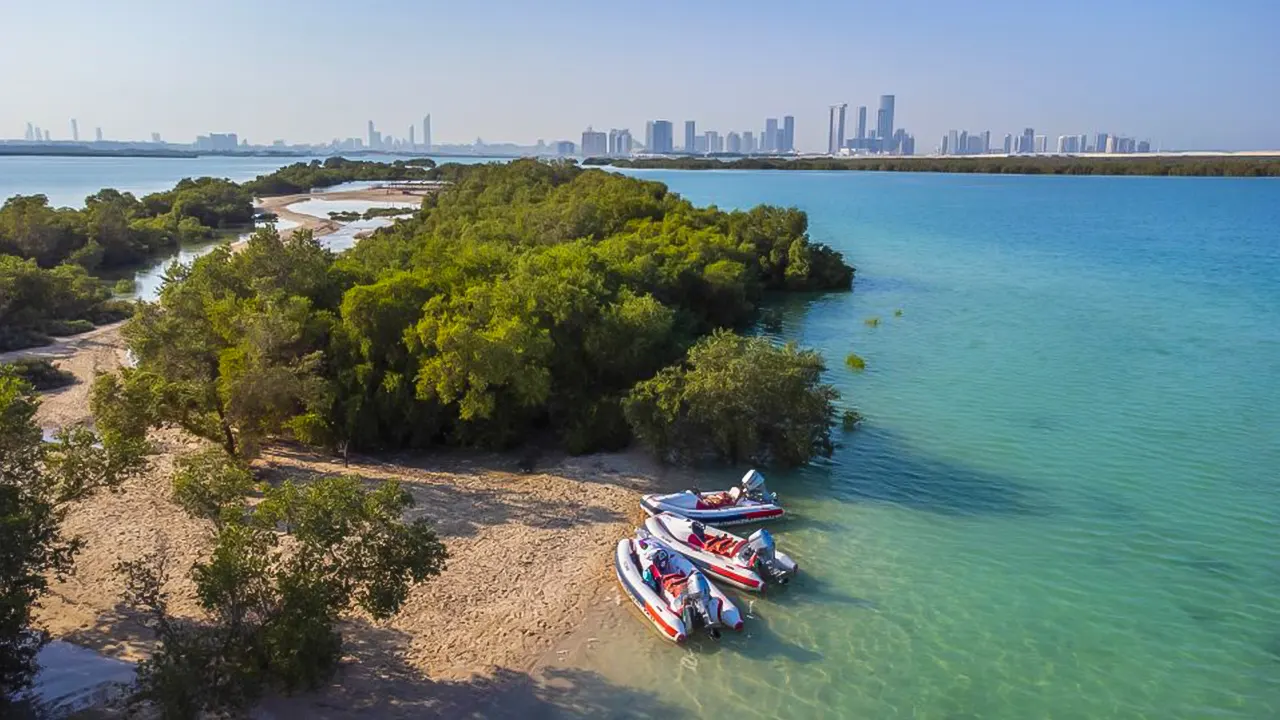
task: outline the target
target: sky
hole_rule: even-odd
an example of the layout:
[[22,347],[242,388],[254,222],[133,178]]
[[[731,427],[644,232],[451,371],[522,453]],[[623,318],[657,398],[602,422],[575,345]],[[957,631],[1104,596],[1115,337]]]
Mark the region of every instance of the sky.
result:
[[829,104],[868,105],[873,125],[879,94],[896,94],[896,125],[916,135],[918,151],[929,151],[948,129],[991,130],[995,138],[1029,127],[1048,135],[1106,132],[1150,139],[1164,149],[1280,149],[1280,0],[1072,0],[1066,3],[1025,0],[928,1],[792,0],[654,0],[632,3],[507,0],[309,0],[0,0],[0,137],[21,138],[27,121],[48,129],[54,139],[70,139],[70,118],[78,118],[82,140],[100,126],[108,139],[146,139],[155,131],[171,142],[189,142],[207,132],[235,132],[253,142],[319,142],[364,135],[368,119],[398,138],[431,112],[434,142],[578,140],[583,128],[626,127],[642,139],[646,119],[671,119],[680,143],[683,120],[695,119],[701,129],[760,131],[766,117],[796,116],[796,144],[801,151],[825,150]]

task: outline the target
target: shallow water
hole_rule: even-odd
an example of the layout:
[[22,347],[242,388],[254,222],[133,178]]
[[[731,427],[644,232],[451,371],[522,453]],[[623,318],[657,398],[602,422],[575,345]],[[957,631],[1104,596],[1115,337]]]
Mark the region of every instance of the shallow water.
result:
[[[615,681],[652,690],[695,717],[1064,718],[1280,717],[1280,232],[1280,181],[1240,179],[1078,178],[892,174],[645,171],[695,201],[730,208],[765,202],[796,205],[810,212],[812,237],[841,249],[859,268],[855,293],[786,300],[766,309],[765,331],[824,351],[833,383],[869,418],[829,462],[769,478],[794,515],[774,527],[781,546],[801,563],[802,576],[789,587],[754,601],[745,634],[713,647],[671,648],[634,614],[583,660]],[[850,350],[866,358],[867,371],[855,374],[842,364]]]

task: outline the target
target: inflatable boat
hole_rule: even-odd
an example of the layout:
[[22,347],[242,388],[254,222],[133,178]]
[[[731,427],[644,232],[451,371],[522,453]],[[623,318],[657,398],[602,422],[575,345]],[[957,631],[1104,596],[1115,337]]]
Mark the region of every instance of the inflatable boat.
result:
[[739,611],[719,589],[710,583],[698,569],[674,549],[640,529],[635,539],[623,539],[617,544],[615,561],[617,576],[625,592],[664,637],[679,644],[699,629],[714,638],[719,638],[721,628],[742,629],[743,623]]
[[767,530],[759,530],[745,539],[731,533],[668,513],[663,513],[646,518],[645,526],[653,535],[680,553],[715,580],[722,581],[748,591],[762,592],[767,582],[786,584],[797,571],[799,566],[788,556],[777,551],[772,537]]
[[739,485],[724,492],[711,492],[707,493],[690,490],[678,493],[642,496],[641,506],[650,516],[667,512],[691,519],[721,526],[727,526],[762,521],[781,517],[785,512],[777,502],[776,494],[767,491],[764,477],[754,469],[747,472]]

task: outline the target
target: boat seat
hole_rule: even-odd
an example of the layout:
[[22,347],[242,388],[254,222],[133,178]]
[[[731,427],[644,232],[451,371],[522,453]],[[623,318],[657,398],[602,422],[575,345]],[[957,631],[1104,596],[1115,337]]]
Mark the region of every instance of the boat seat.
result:
[[701,496],[697,502],[696,509],[717,509],[735,504],[736,500],[730,493],[721,492],[709,495]]

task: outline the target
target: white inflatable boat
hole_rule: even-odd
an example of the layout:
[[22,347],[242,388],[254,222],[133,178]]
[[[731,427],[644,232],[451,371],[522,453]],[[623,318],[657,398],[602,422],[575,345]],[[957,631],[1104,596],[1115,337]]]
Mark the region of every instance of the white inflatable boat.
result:
[[682,554],[712,578],[749,591],[762,591],[767,582],[788,583],[799,567],[789,556],[777,551],[772,537],[767,530],[758,530],[746,539],[713,527],[669,513],[662,513],[646,519],[645,526],[653,535]]
[[679,493],[642,496],[641,507],[650,515],[667,512],[691,519],[722,526],[727,526],[762,521],[781,517],[785,512],[777,502],[776,494],[767,491],[764,477],[754,469],[747,472],[739,485],[727,491],[706,493],[689,490]]
[[618,578],[625,592],[659,631],[670,640],[679,643],[700,629],[715,639],[719,637],[721,628],[742,629],[743,623],[739,611],[719,589],[710,583],[698,569],[674,549],[640,529],[635,539],[620,539],[616,549],[615,564]]

